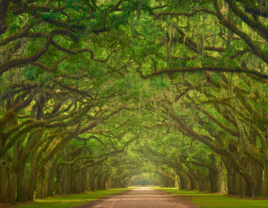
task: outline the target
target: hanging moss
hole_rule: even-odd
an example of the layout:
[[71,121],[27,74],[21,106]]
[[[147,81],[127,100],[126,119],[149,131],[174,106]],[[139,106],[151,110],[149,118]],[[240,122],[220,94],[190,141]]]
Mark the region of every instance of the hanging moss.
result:
[[141,13],[142,5],[143,0],[138,0],[138,10],[137,19],[140,20]]
[[188,33],[190,33],[190,28],[191,30],[190,24],[190,20],[191,19],[187,18],[187,22],[186,31]]

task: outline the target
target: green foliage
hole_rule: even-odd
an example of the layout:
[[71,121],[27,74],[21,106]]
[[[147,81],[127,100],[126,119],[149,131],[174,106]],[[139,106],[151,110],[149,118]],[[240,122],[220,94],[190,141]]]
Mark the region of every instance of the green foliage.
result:
[[[247,142],[254,147],[248,150],[254,155],[254,164],[266,165],[261,162],[264,158],[266,142],[261,139],[266,138],[267,114],[267,80],[259,76],[267,73],[266,61],[268,52],[266,40],[261,36],[261,29],[252,28],[234,13],[230,21],[250,38],[251,44],[244,37],[224,26],[214,14],[215,9],[211,1],[192,2],[184,0],[155,1],[145,0],[140,4],[138,0],[122,1],[90,1],[68,0],[63,2],[59,1],[48,1],[48,6],[44,7],[44,1],[27,2],[27,9],[21,8],[17,2],[12,2],[7,18],[8,30],[1,35],[0,68],[3,72],[0,78],[1,130],[0,135],[4,135],[15,126],[31,118],[32,121],[11,133],[6,143],[12,141],[18,131],[25,130],[31,123],[46,122],[45,135],[41,135],[34,144],[42,143],[38,148],[38,163],[51,154],[51,158],[43,166],[51,162],[56,154],[60,154],[59,162],[68,162],[82,156],[94,157],[94,163],[107,156],[98,166],[101,173],[109,173],[120,178],[121,182],[149,172],[146,179],[140,179],[139,183],[165,180],[155,170],[160,170],[174,178],[179,171],[205,176],[209,176],[209,169],[205,166],[193,164],[197,162],[219,167],[222,156],[226,159],[229,155],[220,153],[226,150],[235,158],[239,155],[240,168],[251,178],[252,171],[244,167],[241,161],[250,158],[249,153],[245,154],[243,142],[237,132],[241,133],[240,124],[245,132]],[[194,73],[190,70],[206,66],[222,68],[255,70],[255,74],[217,71],[199,71]],[[8,110],[32,95],[35,89],[34,97],[30,102],[13,114],[20,119],[15,119],[8,114]],[[24,154],[27,144],[31,144],[29,134],[38,127],[29,128],[26,139],[18,138],[21,143],[20,151]],[[49,34],[56,31],[60,31],[52,40],[50,47],[46,47]],[[27,175],[34,150],[32,148],[27,154],[28,159],[26,169]],[[56,146],[66,138],[70,138],[63,147],[53,152]],[[73,167],[82,169],[87,160],[79,160]],[[21,32],[25,26],[29,26],[29,30],[20,39]],[[207,14],[197,10],[205,8],[214,11]],[[256,130],[256,142],[252,140],[251,133]],[[66,153],[75,149],[79,152],[70,155]],[[8,151],[13,158],[12,144]],[[37,54],[42,52],[41,57],[31,59]],[[6,114],[11,118],[5,125]],[[259,17],[259,23],[265,22],[263,17]],[[177,15],[182,12],[192,15]],[[230,142],[234,143],[230,153]],[[161,15],[166,12],[173,15]],[[1,145],[0,152],[4,149]]]

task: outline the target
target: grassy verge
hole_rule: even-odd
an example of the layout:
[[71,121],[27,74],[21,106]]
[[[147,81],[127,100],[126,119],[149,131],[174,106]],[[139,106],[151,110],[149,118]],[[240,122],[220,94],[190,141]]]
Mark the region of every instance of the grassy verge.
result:
[[31,203],[25,204],[20,204],[15,207],[18,208],[71,208],[85,204],[93,200],[103,197],[119,193],[129,190],[128,188],[117,188],[119,189],[102,190],[91,193],[75,194],[64,196],[51,197],[44,199],[35,199],[35,201]]
[[196,204],[200,207],[205,208],[231,208],[229,207],[236,208],[247,208],[264,207],[268,207],[268,200],[257,200],[249,199],[231,198],[223,195],[215,194],[204,193],[191,191],[178,190],[177,188],[155,188],[155,189],[168,192],[174,194],[178,195],[183,196],[191,197],[191,202]]

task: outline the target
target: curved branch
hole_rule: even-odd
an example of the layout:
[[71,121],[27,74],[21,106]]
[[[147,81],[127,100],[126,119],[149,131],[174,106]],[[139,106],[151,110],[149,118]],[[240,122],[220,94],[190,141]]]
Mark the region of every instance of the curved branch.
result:
[[[261,34],[260,34],[267,42],[268,40],[268,28],[263,24],[259,21],[253,20],[249,18],[247,14],[246,14],[241,10],[239,9],[234,0],[226,0],[226,1],[230,6],[231,7],[233,12],[238,16],[247,24],[253,29],[257,29]],[[253,6],[252,4],[249,6]]]
[[90,139],[94,139],[98,141],[104,146],[106,147],[106,145],[101,141],[103,140],[101,140],[95,136],[91,136],[88,138],[82,138],[78,136],[74,138],[78,139],[76,140],[85,141],[89,141]]
[[79,39],[68,30],[58,29],[53,29],[48,36],[46,43],[43,49],[41,49],[33,55],[28,57],[19,58],[10,60],[0,65],[0,76],[5,72],[12,68],[14,68],[22,65],[29,64],[36,61],[46,52],[47,52],[54,36],[59,35],[67,36],[71,38],[74,42],[78,42]]
[[162,75],[160,74],[169,74],[187,72],[194,72],[203,71],[228,72],[247,73],[256,75],[257,76],[264,79],[268,79],[268,75],[264,74],[254,70],[243,68],[231,68],[227,67],[209,66],[203,66],[201,67],[182,68],[180,68],[178,67],[169,69],[165,68],[156,72],[146,75],[143,75],[141,71],[139,69],[138,71],[143,79],[146,79],[150,77]]
[[217,119],[202,107],[197,105],[196,107],[195,105],[195,108],[202,112],[206,115],[214,122],[220,127],[226,131],[230,134],[237,137],[240,136],[239,132],[235,131],[234,131],[228,127],[223,124]]
[[176,12],[164,12],[152,13],[152,15],[159,16],[169,15],[176,16],[174,15],[179,16],[184,16],[188,17],[192,16],[197,13],[199,12],[203,12],[212,14],[216,15],[216,13],[208,9],[195,9],[192,13]]
[[243,39],[252,50],[254,53],[256,55],[261,58],[264,62],[268,64],[268,56],[264,50],[263,50],[253,42],[253,41],[247,34],[240,30],[238,28],[236,25],[226,20],[221,13],[219,7],[217,0],[213,0],[213,2],[216,12],[217,15],[216,15],[220,23],[221,24],[228,28],[228,29],[232,31]]

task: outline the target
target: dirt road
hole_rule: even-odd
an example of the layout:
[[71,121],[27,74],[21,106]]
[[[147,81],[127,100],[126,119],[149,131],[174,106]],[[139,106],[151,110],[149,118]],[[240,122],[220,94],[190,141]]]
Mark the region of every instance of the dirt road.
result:
[[117,195],[112,196],[94,201],[88,203],[82,206],[76,208],[198,208],[195,205],[190,203],[188,198],[183,196],[178,196],[163,192],[155,190],[145,187],[140,188],[131,190],[127,192]]

